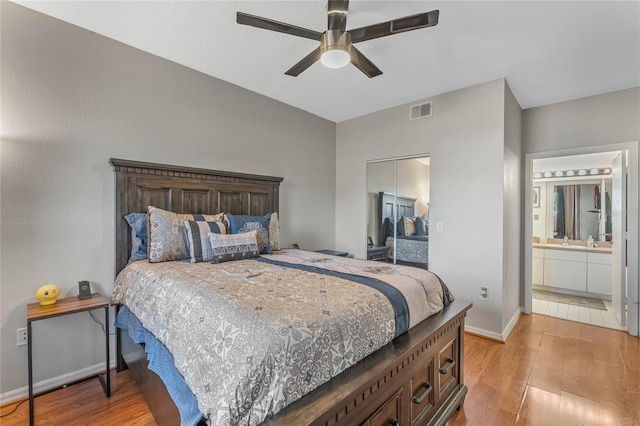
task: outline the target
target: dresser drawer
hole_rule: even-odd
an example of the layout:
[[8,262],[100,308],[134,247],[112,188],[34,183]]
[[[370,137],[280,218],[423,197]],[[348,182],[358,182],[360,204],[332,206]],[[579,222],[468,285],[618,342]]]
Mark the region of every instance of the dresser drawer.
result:
[[435,406],[434,374],[435,370],[434,365],[435,360],[432,357],[427,364],[410,380],[411,398],[411,423],[422,424],[415,421],[419,418],[429,417]]
[[361,426],[396,426],[401,424],[405,424],[405,420],[403,419],[402,406],[402,395],[404,387],[402,387],[365,421]]
[[439,353],[436,359],[436,367],[435,372],[437,388],[436,389],[436,405],[446,398],[457,386],[459,373],[458,355],[458,343],[457,338],[454,337],[446,343]]

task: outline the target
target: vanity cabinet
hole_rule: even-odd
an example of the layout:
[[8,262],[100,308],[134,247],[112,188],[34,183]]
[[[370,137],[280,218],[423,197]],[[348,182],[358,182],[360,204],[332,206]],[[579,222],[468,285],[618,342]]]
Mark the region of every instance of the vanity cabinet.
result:
[[607,252],[592,252],[584,250],[534,248],[532,252],[532,284],[587,293],[593,293],[603,295],[611,295],[611,281],[612,275],[611,254]]
[[607,295],[611,295],[612,263],[612,257],[610,254],[592,253],[588,253],[587,290],[589,292]]
[[587,252],[553,250],[545,250],[544,267],[544,285],[549,286],[585,292],[587,291]]
[[544,255],[545,249],[533,248],[532,253],[532,283],[535,285],[544,285]]

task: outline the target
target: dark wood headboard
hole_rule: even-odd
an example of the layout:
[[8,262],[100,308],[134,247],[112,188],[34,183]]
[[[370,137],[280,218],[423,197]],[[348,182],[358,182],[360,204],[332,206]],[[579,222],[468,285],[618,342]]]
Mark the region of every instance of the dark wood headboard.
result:
[[108,162],[114,167],[115,177],[116,258],[115,271],[116,275],[127,265],[131,247],[131,231],[124,217],[131,212],[146,212],[149,205],[178,213],[207,214],[226,212],[233,214],[264,215],[279,210],[279,186],[284,178],[168,165],[111,158]]
[[[389,220],[392,226],[402,215],[409,217],[415,216],[415,208],[416,198],[397,196],[393,193],[381,192],[379,194],[379,205],[380,223],[379,240],[378,244],[382,246],[385,245],[388,230],[385,224],[387,218]],[[394,211],[396,212],[396,216],[394,218]]]

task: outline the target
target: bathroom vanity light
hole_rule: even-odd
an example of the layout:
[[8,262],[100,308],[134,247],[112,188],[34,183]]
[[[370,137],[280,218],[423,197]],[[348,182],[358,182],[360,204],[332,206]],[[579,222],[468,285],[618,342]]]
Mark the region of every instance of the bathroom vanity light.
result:
[[579,176],[611,176],[611,168],[591,168],[593,169],[565,170],[549,171],[541,172],[537,172],[533,173],[533,179],[550,178],[554,177],[557,178],[561,178]]

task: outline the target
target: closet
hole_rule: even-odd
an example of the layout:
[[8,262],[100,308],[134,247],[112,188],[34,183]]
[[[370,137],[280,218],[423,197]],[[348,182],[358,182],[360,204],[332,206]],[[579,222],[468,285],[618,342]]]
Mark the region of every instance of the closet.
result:
[[407,158],[372,161],[367,163],[367,259],[410,265],[428,269],[429,207],[429,181],[430,159],[427,155]]

